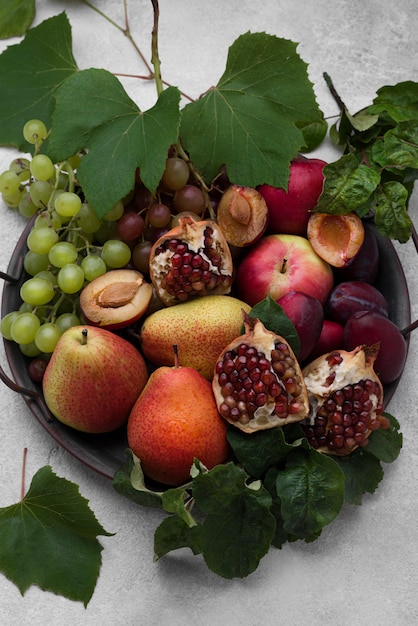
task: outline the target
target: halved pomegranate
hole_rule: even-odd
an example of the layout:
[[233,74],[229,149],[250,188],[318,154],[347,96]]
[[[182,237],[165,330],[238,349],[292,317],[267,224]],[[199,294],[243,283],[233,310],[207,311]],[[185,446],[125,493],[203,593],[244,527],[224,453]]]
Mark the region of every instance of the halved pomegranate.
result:
[[140,272],[128,269],[118,269],[107,272],[96,278],[84,287],[80,294],[80,307],[85,320],[92,325],[99,326],[110,330],[124,327],[136,321],[146,312],[151,301],[153,292],[151,284],[147,283]]
[[310,406],[310,413],[303,427],[309,443],[321,452],[338,455],[347,455],[358,447],[367,445],[370,433],[379,428],[389,428],[390,422],[383,414],[383,387],[374,369],[374,364],[379,348],[379,343],[371,346],[360,346],[349,352],[342,350],[332,351],[316,359],[303,369],[304,380],[308,391]]
[[197,297],[209,295],[224,295],[230,292],[232,283],[233,263],[228,244],[219,226],[212,220],[196,221],[187,216],[180,219],[178,225],[159,238],[152,247],[150,255],[150,277],[157,294],[164,303],[169,306]]
[[308,397],[300,368],[294,353],[284,338],[266,329],[261,321],[244,313],[245,334],[239,336],[224,349],[217,362],[212,385],[219,412],[228,422],[249,433],[302,420],[308,415],[309,409]]

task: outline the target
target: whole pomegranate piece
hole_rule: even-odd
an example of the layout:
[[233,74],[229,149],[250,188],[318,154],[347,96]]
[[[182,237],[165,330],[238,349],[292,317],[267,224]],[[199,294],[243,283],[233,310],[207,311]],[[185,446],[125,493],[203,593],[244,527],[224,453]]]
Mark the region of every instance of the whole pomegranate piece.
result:
[[311,410],[308,418],[303,426],[307,439],[312,446],[323,453],[339,455],[347,455],[359,446],[363,447],[367,444],[369,435],[377,428],[389,428],[389,420],[383,416],[383,387],[374,369],[374,364],[379,348],[379,343],[371,346],[360,346],[349,352],[342,350],[332,351],[316,359],[303,369],[303,374],[308,393]]
[[251,317],[245,313],[244,318],[245,332],[229,344],[221,354],[216,365],[212,385],[219,412],[228,422],[248,433],[302,420],[308,415],[309,409],[308,396],[298,362],[291,348],[284,338],[266,329],[260,320]]
[[164,303],[169,306],[197,297],[209,295],[224,295],[230,293],[232,282],[233,262],[227,241],[217,224],[211,220],[196,221],[189,217],[182,217],[178,225],[160,237],[154,244],[151,250],[149,264],[151,280],[157,294]]

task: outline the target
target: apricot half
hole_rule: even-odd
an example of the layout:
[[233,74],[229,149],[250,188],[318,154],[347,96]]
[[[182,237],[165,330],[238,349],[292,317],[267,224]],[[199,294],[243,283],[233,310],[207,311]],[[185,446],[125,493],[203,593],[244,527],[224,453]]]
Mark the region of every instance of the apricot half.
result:
[[219,203],[217,211],[217,221],[228,243],[237,247],[244,247],[253,243],[259,239],[266,230],[268,218],[268,210],[267,205],[264,199],[258,191],[252,188],[235,185],[231,185],[225,192]]
[[126,269],[118,269],[109,271],[90,282],[80,293],[80,307],[83,315],[90,324],[111,330],[124,327],[136,321],[146,312],[152,297],[152,285],[146,282],[142,274],[138,271]]
[[361,220],[357,214],[353,212],[340,215],[336,214],[320,213],[318,212],[311,215],[308,222],[307,231],[308,238],[315,252],[324,260],[334,267],[340,268],[344,267],[356,256],[360,249],[364,240],[365,232],[363,224]]

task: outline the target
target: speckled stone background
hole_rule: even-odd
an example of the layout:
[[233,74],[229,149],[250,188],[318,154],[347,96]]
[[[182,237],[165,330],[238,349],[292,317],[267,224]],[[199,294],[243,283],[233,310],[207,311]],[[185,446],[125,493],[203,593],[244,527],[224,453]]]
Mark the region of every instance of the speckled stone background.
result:
[[[313,544],[291,543],[280,551],[272,549],[254,574],[243,580],[224,581],[208,571],[201,559],[182,549],[153,564],[153,534],[163,515],[159,512],[137,507],[113,492],[109,481],[86,468],[56,444],[34,420],[22,398],[1,384],[0,459],[0,507],[19,500],[22,449],[28,447],[27,477],[31,476],[42,466],[49,463],[57,474],[77,483],[104,527],[117,535],[100,539],[104,546],[102,569],[95,592],[87,608],[33,587],[22,597],[16,587],[0,574],[0,621],[6,626],[33,625],[140,626],[200,626],[272,626],[292,624],[296,626],[410,626],[418,619],[418,543],[417,539],[418,491],[417,420],[418,333],[412,336],[406,370],[389,409],[401,422],[405,445],[397,462],[385,467],[385,478],[375,494],[365,498],[362,507],[347,507]],[[265,31],[300,43],[298,51],[307,63],[320,105],[327,117],[337,114],[337,108],[321,77],[324,70],[330,74],[339,92],[352,113],[369,104],[380,86],[418,78],[418,19],[416,0],[266,0],[262,3],[248,0],[192,0],[160,0],[160,56],[165,79],[195,97],[217,82],[224,68],[228,48],[235,38],[246,31]],[[141,74],[144,70],[125,37],[88,8],[75,1],[39,0],[36,23],[65,9],[73,26],[73,50],[80,68],[105,67],[114,72]],[[25,221],[1,205],[0,268],[4,271]],[[130,0],[132,31],[148,59],[152,14],[149,0]],[[412,243],[396,246],[408,280],[412,305],[412,319],[418,318],[418,259]],[[132,79],[123,79],[124,86],[143,110],[155,102],[154,87]],[[122,0],[103,0],[96,3],[122,24]],[[0,149],[0,171],[4,170],[13,156],[10,150]],[[330,160],[336,155],[326,143],[317,155]],[[418,223],[417,192],[410,209],[413,220]],[[1,364],[8,371],[4,350],[0,351]],[[17,41],[0,42],[0,50]]]

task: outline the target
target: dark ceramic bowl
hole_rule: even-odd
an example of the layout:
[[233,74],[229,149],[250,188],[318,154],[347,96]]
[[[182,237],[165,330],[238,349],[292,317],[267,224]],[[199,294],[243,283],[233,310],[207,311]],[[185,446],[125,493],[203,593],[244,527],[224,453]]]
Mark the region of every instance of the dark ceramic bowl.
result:
[[[103,435],[90,435],[76,431],[58,422],[49,412],[43,399],[41,387],[33,382],[28,375],[28,360],[21,352],[16,344],[10,341],[4,340],[4,344],[6,355],[14,381],[9,381],[2,371],[2,377],[7,384],[21,393],[34,417],[56,442],[87,466],[112,480],[114,473],[124,464],[127,445],[125,429]],[[380,253],[380,265],[377,286],[389,302],[389,316],[400,329],[408,327],[411,322],[410,298],[404,272],[398,256],[390,240],[377,235]],[[20,238],[12,255],[8,268],[2,298],[1,313],[2,317],[11,311],[18,309],[21,303],[19,292],[21,285],[27,277],[22,273],[23,259],[26,252],[26,240],[31,224],[29,223]],[[396,389],[398,380],[385,387],[385,406],[387,407]]]

